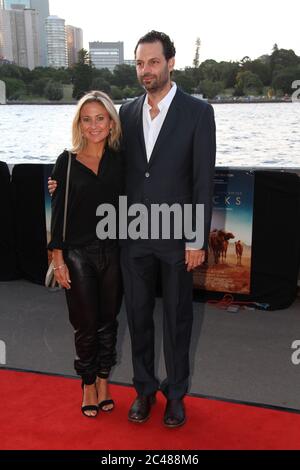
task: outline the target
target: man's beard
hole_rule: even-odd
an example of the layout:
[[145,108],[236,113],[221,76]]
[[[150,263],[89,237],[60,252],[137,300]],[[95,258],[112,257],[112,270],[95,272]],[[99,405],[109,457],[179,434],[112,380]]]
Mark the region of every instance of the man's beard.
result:
[[152,79],[154,80],[150,83],[146,83],[142,80],[144,80],[144,77],[140,79],[140,82],[144,89],[145,87],[146,91],[149,91],[154,92],[158,91],[161,87],[160,86],[160,82],[156,79],[158,78]]
[[151,82],[147,84],[147,83],[144,82],[144,78],[148,77],[147,76],[139,77],[139,81],[142,86],[146,89],[146,91],[154,93],[159,91],[163,89],[167,84],[169,80],[169,73],[165,72],[167,73],[163,73],[158,77],[153,77]]

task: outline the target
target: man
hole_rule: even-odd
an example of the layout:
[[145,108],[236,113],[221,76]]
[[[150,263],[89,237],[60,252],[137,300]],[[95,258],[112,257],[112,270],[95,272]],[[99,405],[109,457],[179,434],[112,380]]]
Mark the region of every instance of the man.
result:
[[[196,204],[205,206],[204,227],[204,243],[200,246],[188,244],[184,237],[165,239],[161,235],[156,239],[129,239],[122,242],[121,260],[127,313],[132,346],[132,358],[134,373],[133,381],[137,396],[129,411],[128,418],[131,422],[143,423],[149,418],[156,393],[160,388],[167,400],[164,416],[164,426],[175,428],[183,425],[186,420],[183,399],[188,389],[189,373],[189,351],[193,318],[193,284],[192,271],[204,262],[210,228],[216,146],[215,139],[215,125],[213,109],[209,104],[183,93],[170,78],[175,65],[175,48],[169,37],[163,33],[152,31],[139,40],[135,50],[136,65],[138,78],[147,93],[135,100],[122,106],[120,111],[123,133],[123,149],[126,166],[126,193],[129,205],[142,204],[150,210],[153,205],[191,204],[193,208],[193,221],[195,225]],[[164,314],[163,340],[167,378],[161,385],[155,377],[154,364],[154,331],[153,316],[158,272],[161,272]]]
[[123,244],[121,258],[125,292],[125,298],[131,339],[134,376],[133,382],[137,392],[137,397],[129,411],[129,420],[138,423],[145,422],[149,417],[159,385],[154,372],[154,336],[153,313],[155,298],[157,272],[161,270],[164,313],[163,339],[167,378],[160,386],[167,400],[164,418],[164,425],[174,428],[183,425],[186,420],[183,398],[187,391],[189,376],[189,352],[193,315],[192,290],[192,270],[200,266],[205,260],[205,253],[210,225],[216,147],[215,140],[215,126],[213,108],[205,102],[192,97],[179,90],[170,78],[175,64],[175,48],[169,37],[163,33],[152,31],[140,39],[135,50],[136,68],[139,81],[146,91],[146,95],[122,106],[120,112],[124,141],[124,152],[126,164],[126,193],[129,205],[138,203],[150,208],[154,204],[192,204],[195,212],[195,204],[203,204],[205,208],[204,244],[200,247],[189,248],[184,239],[129,240]]

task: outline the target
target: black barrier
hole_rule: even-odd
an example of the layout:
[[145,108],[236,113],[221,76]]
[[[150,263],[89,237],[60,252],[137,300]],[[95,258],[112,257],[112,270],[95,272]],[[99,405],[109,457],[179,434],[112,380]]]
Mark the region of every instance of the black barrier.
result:
[[270,171],[255,171],[253,247],[252,284],[252,296],[259,302],[268,304],[270,309],[281,309],[289,307],[297,297],[297,287],[300,259],[300,179],[296,174]]
[[15,233],[14,216],[15,212],[14,207],[14,203],[12,195],[12,190],[10,182],[10,173],[7,164],[3,162],[0,162],[0,217],[1,221],[0,240],[0,282],[14,280],[19,278],[20,274],[17,267],[17,261],[16,246]]
[[19,268],[23,278],[32,282],[39,284],[44,284],[45,275],[47,271],[48,262],[47,253],[47,247],[44,194],[44,165],[40,164],[23,164],[14,166],[12,176],[12,187],[15,197],[16,243],[16,248]]
[[[235,294],[233,299],[259,303],[262,308],[273,310],[290,307],[296,297],[300,258],[300,180],[297,174],[277,171],[254,171],[253,235],[252,240],[251,291],[250,295]],[[21,277],[38,284],[43,284],[48,263],[45,206],[45,165],[22,164],[14,166],[11,183],[7,165],[0,163],[0,214],[1,220],[0,249],[0,281],[6,281]],[[226,292],[212,292],[195,290],[194,300],[221,299]]]

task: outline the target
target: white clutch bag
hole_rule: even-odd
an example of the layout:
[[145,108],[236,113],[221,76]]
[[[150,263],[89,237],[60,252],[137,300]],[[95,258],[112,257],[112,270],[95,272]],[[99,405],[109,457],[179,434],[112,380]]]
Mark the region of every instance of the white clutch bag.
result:
[[[68,165],[67,173],[66,186],[65,201],[64,214],[63,235],[63,242],[65,242],[66,234],[66,229],[67,211],[68,205],[69,183],[70,178],[71,160],[71,152],[69,152]],[[48,268],[45,278],[45,286],[49,288],[61,288],[61,287],[57,282],[55,278],[54,271],[54,264],[52,260]]]
[[56,280],[55,278],[54,271],[54,266],[53,261],[52,261],[49,266],[48,270],[46,274],[45,281],[45,286],[49,288],[55,288],[59,287],[59,285]]

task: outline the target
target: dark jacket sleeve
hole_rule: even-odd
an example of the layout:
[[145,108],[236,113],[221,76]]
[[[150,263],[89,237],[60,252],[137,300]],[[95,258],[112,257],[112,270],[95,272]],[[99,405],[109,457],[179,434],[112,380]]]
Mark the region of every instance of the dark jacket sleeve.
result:
[[122,173],[122,183],[120,193],[121,195],[125,195],[125,185],[126,165],[126,153],[125,149],[124,128],[124,105],[122,105],[119,111],[119,115],[121,123],[122,131],[123,134],[121,140],[119,154],[120,154]]
[[[191,248],[204,249],[205,251],[208,247],[209,231],[210,233],[212,210],[212,202],[214,186],[214,181],[216,154],[216,128],[215,124],[214,111],[212,105],[208,105],[200,117],[195,130],[193,146],[193,230],[199,229],[203,229],[204,222],[204,243],[199,246],[190,244]],[[196,213],[196,204],[204,204],[204,220],[197,220]]]
[[52,179],[56,180],[58,185],[56,190],[52,196],[51,203],[52,212],[51,219],[51,240],[48,246],[48,250],[60,249],[64,249],[63,236],[63,230],[64,208],[65,200],[66,180],[67,170],[68,156],[67,152],[65,152],[59,156],[53,169],[52,176],[51,174]]

